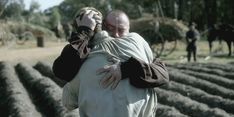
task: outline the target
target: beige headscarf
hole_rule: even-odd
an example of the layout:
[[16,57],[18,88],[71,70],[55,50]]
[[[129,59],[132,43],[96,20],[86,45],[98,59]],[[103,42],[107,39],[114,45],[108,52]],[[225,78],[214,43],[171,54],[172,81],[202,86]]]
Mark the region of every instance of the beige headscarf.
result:
[[[95,8],[93,7],[84,7],[77,12],[73,21],[73,25],[74,29],[77,29],[78,27],[76,22],[76,18],[80,17],[81,19],[82,17],[85,12],[91,10],[89,11],[94,11],[98,13],[98,14],[101,18],[102,20],[103,18],[103,17],[102,13]],[[103,25],[99,23],[96,25],[95,32],[96,32],[101,30],[102,26]]]

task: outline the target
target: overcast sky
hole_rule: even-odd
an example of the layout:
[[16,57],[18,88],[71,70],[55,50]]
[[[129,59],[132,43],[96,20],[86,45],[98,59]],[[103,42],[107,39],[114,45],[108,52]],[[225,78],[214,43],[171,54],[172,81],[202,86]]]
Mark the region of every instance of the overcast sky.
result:
[[[39,3],[40,5],[40,10],[44,11],[46,9],[53,6],[58,5],[63,1],[65,0],[33,0]],[[29,9],[29,8],[31,1],[34,1],[32,0],[24,0],[25,8],[28,9]]]

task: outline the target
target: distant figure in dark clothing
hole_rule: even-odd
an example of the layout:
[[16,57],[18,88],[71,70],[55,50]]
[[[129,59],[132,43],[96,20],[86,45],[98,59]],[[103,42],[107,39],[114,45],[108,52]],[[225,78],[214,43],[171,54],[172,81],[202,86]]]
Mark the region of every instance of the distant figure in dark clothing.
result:
[[193,54],[194,60],[195,62],[197,59],[197,49],[196,42],[200,37],[199,31],[195,28],[196,24],[195,23],[191,23],[189,26],[189,30],[186,34],[187,48],[186,47],[187,53],[187,58],[189,63],[190,61],[192,53]]

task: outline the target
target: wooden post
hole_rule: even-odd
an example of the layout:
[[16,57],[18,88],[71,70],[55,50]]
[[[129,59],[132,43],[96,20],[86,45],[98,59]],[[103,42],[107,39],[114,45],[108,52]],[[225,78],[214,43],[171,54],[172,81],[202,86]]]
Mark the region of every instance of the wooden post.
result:
[[44,47],[44,40],[43,36],[38,36],[37,39],[37,47]]

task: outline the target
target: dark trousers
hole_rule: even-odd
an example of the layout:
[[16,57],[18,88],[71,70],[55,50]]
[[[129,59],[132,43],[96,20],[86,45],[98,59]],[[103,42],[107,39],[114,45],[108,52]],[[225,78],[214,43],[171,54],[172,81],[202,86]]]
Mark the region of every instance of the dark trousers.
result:
[[195,56],[197,56],[196,53],[196,49],[192,50],[187,51],[187,58],[189,63],[191,59],[192,54],[195,62],[197,57]]

